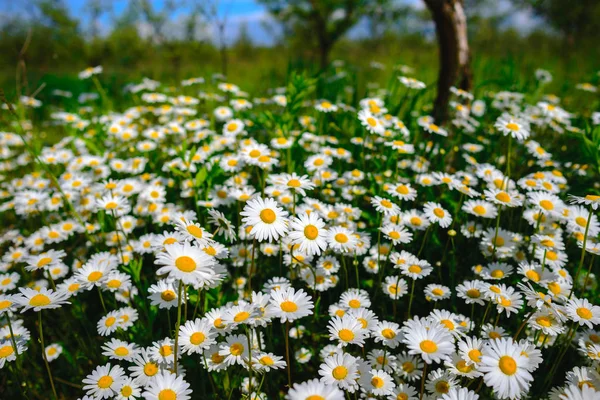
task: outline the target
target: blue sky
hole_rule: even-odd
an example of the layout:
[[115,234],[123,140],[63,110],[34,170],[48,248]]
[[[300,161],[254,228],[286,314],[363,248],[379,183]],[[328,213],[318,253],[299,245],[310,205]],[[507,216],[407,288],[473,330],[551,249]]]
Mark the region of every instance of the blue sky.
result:
[[[218,9],[221,16],[227,15],[228,21],[226,33],[227,42],[233,42],[238,36],[240,28],[244,23],[247,27],[250,35],[255,43],[267,45],[272,44],[275,40],[270,30],[265,29],[264,25],[270,23],[274,25],[272,19],[264,7],[255,0],[220,0]],[[508,24],[525,32],[539,23],[528,13],[521,10],[515,10],[509,0],[498,0],[492,3],[489,12],[492,14],[509,10],[511,15]],[[0,18],[9,18],[15,14],[28,15],[31,9],[31,5],[34,0],[0,0]],[[78,17],[81,21],[81,29],[89,31],[90,18],[86,0],[63,0],[69,9],[72,15]],[[180,1],[181,5],[173,17],[169,29],[175,34],[181,32],[182,26],[181,22],[189,13],[191,6],[184,1]],[[112,5],[114,15],[120,15],[126,8],[129,2],[128,0],[102,0]],[[100,31],[108,32],[112,24],[112,20],[109,14],[105,14],[100,21]],[[215,37],[214,28],[207,26],[198,35],[207,38]],[[397,1],[409,4],[416,8],[424,7],[422,0],[397,0]],[[156,10],[161,10],[164,6],[165,0],[150,0]],[[350,34],[354,36],[360,36],[365,29],[359,25]],[[144,33],[144,26],[140,25],[140,31]]]

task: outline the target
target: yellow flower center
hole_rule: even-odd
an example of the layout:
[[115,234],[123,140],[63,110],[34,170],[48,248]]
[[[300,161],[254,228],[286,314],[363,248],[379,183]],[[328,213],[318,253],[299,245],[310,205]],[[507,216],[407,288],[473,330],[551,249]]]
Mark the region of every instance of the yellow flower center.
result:
[[445,215],[445,211],[440,208],[435,208],[433,211],[434,215],[438,217],[439,218],[443,218]]
[[407,186],[405,185],[400,185],[396,188],[396,192],[403,195],[407,195],[409,192],[409,190]]
[[184,272],[189,273],[195,270],[196,268],[196,263],[191,257],[185,256],[181,256],[176,259],[175,264],[175,265],[180,271]]
[[435,342],[434,342],[430,340],[424,340],[420,343],[420,347],[423,352],[428,353],[433,353],[437,351],[438,347]]
[[275,222],[276,218],[276,213],[272,210],[267,208],[267,209],[262,210],[260,213],[260,218],[263,222],[267,224],[271,224]]
[[519,129],[519,125],[511,122],[506,125],[506,128],[512,131],[518,131]]
[[541,326],[546,327],[550,327],[551,325],[551,321],[549,317],[547,316],[540,316],[536,318],[536,322]]
[[449,392],[450,387],[447,381],[440,381],[436,383],[435,388],[437,393],[444,393],[444,394]]
[[274,365],[275,362],[274,361],[270,356],[264,356],[260,358],[259,361],[262,365],[270,366]]
[[497,194],[496,194],[495,198],[499,201],[505,203],[509,203],[511,200],[511,198],[509,194],[503,191],[502,191]]
[[502,356],[499,360],[499,364],[498,364],[501,371],[506,375],[513,375],[515,374],[517,370],[517,366],[516,362],[512,357],[508,356]]
[[477,349],[473,349],[468,352],[468,354],[469,358],[473,361],[476,362],[480,362],[482,353]]
[[537,271],[533,270],[528,270],[525,274],[529,279],[535,282],[539,282],[541,278],[540,274]]
[[468,297],[473,298],[479,298],[481,294],[481,293],[478,289],[474,289],[468,289],[466,293]]
[[311,225],[307,225],[304,229],[304,234],[307,239],[311,240],[315,240],[318,236],[318,229],[315,225],[309,224]]
[[92,271],[88,276],[88,281],[93,282],[95,282],[99,280],[103,275],[103,273],[99,271]]
[[338,243],[342,243],[343,244],[348,242],[348,238],[346,234],[342,233],[337,233],[334,238]]
[[202,229],[195,225],[189,225],[186,229],[191,235],[197,238],[202,238],[203,236],[203,234]]
[[97,383],[98,387],[102,389],[106,389],[110,387],[113,383],[114,381],[112,377],[107,375],[100,378]]
[[487,212],[486,211],[484,207],[480,205],[476,205],[473,209],[474,212],[479,215],[483,215]]
[[371,379],[371,383],[373,386],[374,387],[378,389],[383,387],[385,382],[384,381],[382,378],[376,376]]
[[396,334],[392,329],[386,328],[387,329],[383,329],[381,333],[383,337],[390,340],[395,338],[396,336]]
[[577,308],[576,312],[579,317],[584,319],[587,320],[591,319],[593,316],[591,310],[585,307],[581,307]]
[[6,345],[0,348],[0,359],[6,358],[13,354],[14,352],[12,345]]
[[120,391],[121,395],[124,397],[128,397],[132,395],[133,391],[134,390],[130,387],[132,386],[123,386]]
[[166,290],[161,293],[161,299],[165,301],[172,301],[176,298],[176,294],[174,291],[170,290]]
[[489,274],[494,278],[499,279],[503,277],[504,276],[504,272],[502,270],[498,269],[494,270]]
[[355,336],[353,332],[351,330],[347,329],[341,329],[338,333],[339,338],[343,341],[348,342],[353,340]]
[[287,300],[285,301],[283,301],[280,305],[281,310],[285,312],[295,312],[298,310],[298,306],[294,302]]
[[124,357],[128,355],[129,355],[129,351],[126,347],[122,346],[115,348],[114,352],[117,356]]
[[234,344],[230,346],[230,353],[235,356],[239,356],[243,353],[244,349],[244,347],[242,344],[238,343],[234,343]]
[[171,355],[173,350],[171,346],[169,345],[162,345],[159,350],[159,354],[164,357],[167,357]]
[[238,323],[242,322],[246,320],[250,317],[250,314],[248,312],[244,311],[237,313],[234,317],[234,321]]
[[338,366],[334,368],[332,372],[333,377],[337,380],[343,380],[348,374],[348,369],[344,366]]
[[418,274],[421,273],[422,269],[419,265],[411,265],[408,269],[408,271],[414,274]]
[[350,303],[348,303],[351,308],[359,308],[361,305],[360,301],[356,299],[353,299],[348,302]]
[[156,364],[151,362],[150,362],[146,364],[145,365],[143,371],[146,376],[153,376],[158,373],[158,368]]
[[190,343],[194,345],[198,345],[204,342],[205,338],[205,337],[204,333],[200,332],[194,332],[190,337]]
[[177,395],[176,392],[171,389],[164,389],[160,391],[158,395],[158,400],[175,400],[177,399]]
[[51,299],[47,296],[43,294],[37,294],[31,298],[28,304],[34,307],[40,307],[49,305],[51,303]]

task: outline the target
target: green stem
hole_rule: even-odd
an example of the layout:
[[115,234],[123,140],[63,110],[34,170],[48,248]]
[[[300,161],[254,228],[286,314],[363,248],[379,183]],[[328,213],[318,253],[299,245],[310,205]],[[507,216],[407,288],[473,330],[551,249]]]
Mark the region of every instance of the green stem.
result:
[[50,367],[46,356],[44,340],[43,334],[42,315],[42,309],[38,313],[38,321],[40,338],[41,348],[42,353],[45,364],[51,385],[52,391],[55,399],[58,399],[58,396],[55,387]]
[[182,292],[183,284],[180,279],[178,287],[178,303],[177,320],[175,333],[174,354],[174,372],[177,376],[178,365],[177,361],[178,351],[179,331],[181,322],[181,314]]

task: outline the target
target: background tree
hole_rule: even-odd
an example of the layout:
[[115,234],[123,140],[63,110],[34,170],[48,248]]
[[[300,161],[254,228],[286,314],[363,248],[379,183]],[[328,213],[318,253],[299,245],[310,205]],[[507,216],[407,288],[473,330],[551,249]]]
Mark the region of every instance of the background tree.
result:
[[[315,45],[318,49],[318,57],[321,70],[328,65],[331,51],[338,40],[357,24],[361,17],[371,14],[375,15],[377,7],[381,10],[391,6],[393,0],[259,0],[260,3],[264,4],[272,15],[284,25],[284,32],[291,36],[302,38],[306,45]],[[308,37],[308,43],[304,40]],[[379,15],[385,14],[381,11]]]
[[470,52],[467,34],[467,18],[465,13],[463,0],[424,0],[431,14],[435,24],[439,55],[439,69],[437,85],[437,94],[434,106],[434,117],[437,123],[443,123],[448,117],[448,105],[450,97],[450,88],[458,83],[461,89],[468,91],[472,88],[472,73],[470,65]]
[[553,27],[564,36],[568,47],[572,46],[584,39],[595,38],[597,44],[598,36],[598,24],[600,20],[600,1],[596,0],[579,0],[571,2],[563,0],[512,0],[516,5],[526,9],[532,10],[535,14],[543,18]]

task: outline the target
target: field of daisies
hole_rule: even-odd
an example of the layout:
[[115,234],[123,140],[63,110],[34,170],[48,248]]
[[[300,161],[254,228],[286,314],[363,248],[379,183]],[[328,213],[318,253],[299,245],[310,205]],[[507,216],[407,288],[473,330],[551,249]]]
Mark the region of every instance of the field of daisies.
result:
[[119,89],[127,102],[116,105],[105,86],[101,66],[84,70],[79,77],[90,90],[80,94],[61,89],[13,99],[2,96],[0,144],[0,399],[135,399],[158,400],[219,399],[357,400],[600,399],[600,314],[598,280],[600,182],[598,170],[600,122],[598,86],[583,82],[568,88],[568,99],[545,92],[552,73],[539,69],[523,92],[503,90],[470,93],[453,88],[448,122],[437,125],[432,118],[431,88],[407,70],[394,72],[386,88],[371,87],[365,97],[343,84],[344,66],[338,65],[336,74],[323,80],[292,73],[284,87],[264,89],[264,93],[246,93],[243,86],[208,75],[168,84],[146,79]]

